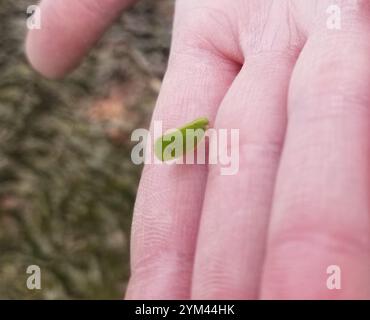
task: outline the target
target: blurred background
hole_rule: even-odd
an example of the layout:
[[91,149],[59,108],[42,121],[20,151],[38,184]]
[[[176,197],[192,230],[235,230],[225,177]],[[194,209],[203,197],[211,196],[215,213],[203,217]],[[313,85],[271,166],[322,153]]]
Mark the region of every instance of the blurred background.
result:
[[[0,0],[0,299],[119,299],[123,297],[129,274],[129,243],[131,219],[141,168],[132,164],[130,154],[133,145],[130,140],[132,129],[147,128],[166,67],[169,50],[173,9],[173,0],[142,0],[119,19],[75,72],[61,81],[51,81],[43,79],[32,70],[25,59],[23,46],[26,32],[26,8],[38,1],[14,0]],[[27,290],[27,266],[36,264],[41,268],[42,290]]]

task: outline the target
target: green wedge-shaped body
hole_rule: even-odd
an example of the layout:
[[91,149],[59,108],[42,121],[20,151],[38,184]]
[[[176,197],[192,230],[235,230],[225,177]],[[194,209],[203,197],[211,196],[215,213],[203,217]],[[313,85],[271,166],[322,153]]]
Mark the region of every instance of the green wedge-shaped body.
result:
[[171,161],[176,159],[182,156],[188,152],[192,152],[202,140],[208,127],[209,121],[207,118],[202,117],[195,120],[187,124],[164,135],[156,140],[154,147],[155,154],[158,159],[164,162]]

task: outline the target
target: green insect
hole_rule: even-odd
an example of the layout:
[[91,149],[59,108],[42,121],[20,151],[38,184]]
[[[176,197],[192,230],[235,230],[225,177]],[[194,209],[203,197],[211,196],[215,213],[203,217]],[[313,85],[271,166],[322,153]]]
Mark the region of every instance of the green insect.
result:
[[169,133],[164,135],[157,139],[154,146],[154,150],[156,157],[160,160],[164,162],[173,160],[179,158],[188,152],[195,150],[197,146],[203,138],[208,127],[209,121],[206,117],[201,117]]

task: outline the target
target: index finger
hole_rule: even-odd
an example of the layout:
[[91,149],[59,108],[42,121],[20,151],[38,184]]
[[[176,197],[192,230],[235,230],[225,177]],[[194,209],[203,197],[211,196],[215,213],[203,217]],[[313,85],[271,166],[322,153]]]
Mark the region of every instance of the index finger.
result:
[[83,57],[91,48],[115,19],[117,18],[122,11],[136,0],[107,0],[103,1],[95,0],[43,0],[40,5],[41,15],[41,29],[35,29],[29,31],[26,43],[26,52],[29,60],[33,67],[45,76],[52,78],[57,78],[62,76],[76,67],[80,62]]

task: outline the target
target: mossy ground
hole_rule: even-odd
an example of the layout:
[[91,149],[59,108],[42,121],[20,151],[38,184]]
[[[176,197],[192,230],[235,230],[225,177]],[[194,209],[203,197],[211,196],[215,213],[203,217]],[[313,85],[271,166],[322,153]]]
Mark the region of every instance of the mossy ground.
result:
[[[51,81],[43,79],[30,68],[24,56],[23,47],[26,22],[26,9],[30,2],[25,0],[0,0],[0,299],[58,299],[118,299],[123,296],[129,273],[129,236],[133,206],[141,168],[133,165],[130,159],[131,144],[130,135],[132,130],[139,127],[147,127],[166,65],[169,48],[173,0],[156,1],[144,0],[122,16],[75,72],[61,81]],[[29,291],[26,287],[26,267],[32,264],[40,265],[42,273],[42,290]]]

